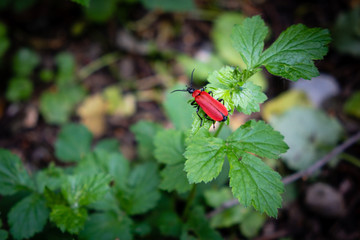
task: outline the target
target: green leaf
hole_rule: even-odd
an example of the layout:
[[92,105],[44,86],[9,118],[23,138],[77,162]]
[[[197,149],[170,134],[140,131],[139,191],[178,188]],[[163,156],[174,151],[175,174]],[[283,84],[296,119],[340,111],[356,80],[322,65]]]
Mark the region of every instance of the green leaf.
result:
[[10,226],[10,231],[13,237],[16,239],[30,238],[36,233],[41,232],[45,225],[47,221],[49,213],[44,200],[40,196],[35,194],[31,194],[13,206],[8,215],[8,219]]
[[232,109],[232,110],[236,107],[238,111],[246,114],[250,114],[253,112],[259,112],[260,108],[259,104],[263,103],[267,99],[266,95],[262,92],[262,88],[256,85],[250,81],[242,82],[242,76],[243,72],[239,72],[239,70],[231,67],[224,67],[218,71],[214,71],[209,77],[208,79],[210,83],[207,88],[213,92],[214,98],[219,99],[223,99],[225,107],[229,110]]
[[231,135],[229,137],[226,142],[233,147],[244,153],[250,152],[262,157],[273,158],[278,158],[280,154],[286,152],[288,147],[284,141],[283,142],[284,137],[278,132],[273,130],[271,126],[262,121],[252,120],[241,126]]
[[138,143],[138,153],[141,159],[145,160],[149,160],[153,159],[154,151],[155,147],[154,146],[154,138],[157,132],[163,128],[158,124],[147,121],[140,121],[133,125],[132,125],[130,129],[135,135],[135,137]]
[[58,69],[56,80],[57,85],[61,88],[64,88],[65,90],[72,89],[67,87],[70,84],[74,84],[75,78],[75,60],[74,56],[70,53],[66,52],[63,52],[58,54],[55,58],[55,59]]
[[85,206],[95,202],[103,197],[109,190],[109,184],[111,180],[110,176],[104,174],[104,173],[101,173],[91,176],[84,175],[68,176],[66,180],[61,187],[61,191],[64,197],[68,202],[71,206],[76,207],[81,206]]
[[[166,113],[169,118],[174,125],[176,129],[181,130],[186,130],[191,126],[192,120],[191,116],[193,112],[193,108],[187,101],[189,98],[190,100],[189,95],[184,92],[179,92],[173,93],[167,92],[165,98],[163,105]],[[179,84],[175,86],[170,90],[184,89],[187,88],[183,85]]]
[[26,48],[22,48],[16,53],[14,58],[13,61],[13,69],[15,73],[16,76],[21,77],[28,77],[33,71],[36,66],[40,63],[40,59],[36,52],[32,50]]
[[281,33],[277,40],[265,51],[263,53],[260,61],[270,73],[295,81],[299,79],[299,78],[310,79],[319,75],[318,71],[314,64],[313,60],[321,60],[328,50],[327,44],[331,41],[331,38],[328,30],[319,28],[308,28],[301,24],[290,26],[288,29]]
[[114,239],[129,240],[133,239],[131,231],[132,223],[131,219],[124,215],[117,214],[112,211],[101,213],[95,213],[90,215],[89,218],[85,224],[84,230],[80,232],[80,237],[84,239],[93,240],[105,240]]
[[247,66],[247,69],[253,69],[259,67],[260,63],[260,57],[264,47],[264,42],[265,38],[268,33],[268,29],[265,25],[264,21],[262,20],[260,16],[255,16],[251,18],[247,18],[243,21],[241,25],[235,25],[231,37],[233,44],[234,48],[239,52],[242,58]]
[[160,9],[167,12],[184,12],[194,10],[196,9],[196,7],[193,1],[194,0],[184,0],[176,2],[170,2],[166,0],[141,0],[142,4],[149,10]]
[[232,97],[235,106],[238,111],[249,115],[253,112],[259,112],[260,110],[260,104],[264,102],[267,98],[267,96],[262,92],[262,88],[249,81],[246,81],[242,86],[242,87],[232,92]]
[[14,194],[18,191],[26,189],[26,190],[30,190],[34,189],[34,185],[23,165],[19,157],[7,150],[0,148],[0,195],[10,195]]
[[24,100],[28,99],[31,95],[33,91],[33,84],[30,79],[21,77],[14,77],[16,78],[11,78],[9,81],[9,85],[7,86],[6,95],[6,99],[13,102]]
[[70,0],[77,3],[85,7],[89,7],[90,0]]
[[282,115],[278,117],[274,117],[270,119],[270,122],[273,127],[284,135],[285,142],[290,146],[289,151],[282,155],[282,158],[288,167],[294,170],[302,170],[307,168],[330,151],[336,144],[342,134],[342,128],[339,122],[334,118],[330,117],[325,113],[317,109],[313,109],[304,107],[296,107],[286,112]]
[[91,143],[92,139],[92,134],[87,128],[82,125],[78,124],[68,124],[62,128],[55,143],[55,153],[56,157],[65,162],[76,162],[81,160],[90,150]]
[[60,229],[63,232],[67,231],[68,232],[73,234],[77,234],[80,230],[82,230],[87,219],[87,210],[84,208],[71,208],[67,206],[61,205],[55,205],[54,207],[53,205],[50,215],[50,220],[56,224]]
[[[221,235],[216,231],[210,227],[209,223],[206,218],[204,211],[201,207],[196,207],[190,212],[188,222],[187,220],[186,225],[187,231],[191,231],[196,234],[197,239],[196,237],[195,239],[204,240],[218,240],[222,239]],[[184,239],[189,239],[187,238],[181,238]]]
[[62,124],[67,123],[77,103],[79,103],[85,95],[85,91],[83,87],[79,85],[71,85],[66,88],[57,90],[56,92],[51,91],[47,91],[41,95],[40,100],[40,111],[43,116],[48,123],[57,124]]
[[230,186],[232,187],[232,191],[235,197],[238,198],[240,203],[247,207],[248,206],[253,205],[255,209],[261,212],[266,212],[269,216],[276,217],[277,215],[277,208],[281,208],[281,194],[284,190],[284,186],[281,180],[281,176],[258,158],[250,154],[241,152],[236,149],[232,149],[228,151],[228,156],[230,164],[230,170],[229,174],[230,178]]
[[225,156],[226,148],[224,140],[218,138],[214,138],[194,137],[186,149],[185,156],[187,160],[185,164],[185,171],[187,172],[187,176],[190,183],[198,183],[202,181],[206,183],[217,177],[221,171]]
[[158,132],[154,138],[155,150],[155,156],[158,162],[168,164],[174,164],[185,161],[183,155],[185,147],[184,142],[185,136],[181,131],[170,129],[171,130],[166,130]]
[[156,225],[159,229],[162,235],[166,236],[170,236],[176,238],[180,236],[182,224],[181,220],[174,210],[173,211],[167,210],[169,211],[165,211],[161,212],[159,216],[157,216],[156,221]]
[[136,166],[131,173],[128,178],[127,189],[120,189],[118,195],[122,207],[128,214],[132,214],[131,215],[144,213],[156,206],[156,204],[160,197],[160,194],[158,190],[159,179],[157,171],[157,166],[153,163],[146,163],[141,165]]
[[160,131],[156,136],[154,140],[155,142],[155,156],[158,162],[167,164],[160,174],[162,178],[160,188],[168,191],[172,191],[176,190],[180,193],[190,190],[191,186],[188,182],[184,168],[185,157],[183,155],[185,148],[185,138],[184,134],[180,131],[176,130],[168,130],[164,131]]
[[168,165],[162,170],[160,174],[162,178],[162,180],[160,184],[160,188],[167,191],[176,191],[179,193],[183,193],[188,191],[191,189],[191,185],[189,183],[187,178],[186,173],[184,170],[184,162],[180,162],[182,163],[172,164],[174,165]]
[[119,141],[117,139],[113,138],[109,138],[107,139],[103,139],[97,143],[94,149],[94,151],[99,150],[99,149],[104,150],[110,152],[118,152],[119,150]]
[[49,167],[40,171],[37,172],[35,176],[36,184],[37,189],[39,193],[43,193],[45,188],[46,187],[50,189],[51,190],[55,190],[59,188],[60,188],[61,183],[65,174],[64,173],[63,168],[57,167],[52,163],[51,163]]

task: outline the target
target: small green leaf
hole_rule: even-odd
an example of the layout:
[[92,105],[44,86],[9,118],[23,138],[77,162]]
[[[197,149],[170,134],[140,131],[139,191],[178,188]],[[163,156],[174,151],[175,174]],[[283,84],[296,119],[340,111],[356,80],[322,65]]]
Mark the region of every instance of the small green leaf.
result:
[[55,155],[61,160],[65,162],[75,162],[79,161],[90,151],[90,147],[92,139],[92,134],[87,128],[82,125],[78,124],[68,124],[62,128],[55,143]]
[[230,170],[229,174],[230,178],[230,186],[232,187],[232,191],[235,197],[238,198],[240,203],[247,207],[251,205],[260,212],[266,212],[269,216],[276,217],[277,215],[277,209],[281,207],[281,194],[284,190],[284,186],[281,180],[281,176],[258,158],[250,154],[240,152],[235,149],[228,150],[228,156],[230,164]]
[[158,190],[159,179],[156,164],[149,162],[135,167],[128,178],[127,189],[120,189],[118,195],[122,207],[127,213],[132,215],[144,213],[156,206],[156,204],[160,197],[160,194]]
[[328,50],[327,44],[331,41],[331,38],[328,30],[319,28],[308,28],[301,24],[290,26],[288,29],[281,33],[277,40],[265,51],[263,53],[261,57],[261,62],[270,73],[295,81],[299,79],[299,78],[310,79],[319,75],[318,71],[314,64],[313,60],[321,60]]
[[266,27],[264,22],[260,16],[255,16],[251,18],[247,18],[243,21],[241,25],[235,25],[231,37],[233,44],[234,48],[239,52],[242,58],[247,66],[247,69],[252,69],[256,68],[260,66],[260,57],[264,47],[264,42],[265,38],[268,33],[268,27]]
[[166,130],[158,132],[154,138],[155,150],[155,156],[159,163],[163,163],[170,164],[174,164],[185,161],[183,155],[185,147],[184,142],[185,136],[181,131],[175,130],[169,129],[171,130]]
[[9,81],[9,85],[7,86],[6,95],[7,100],[14,102],[28,99],[31,95],[33,91],[33,84],[31,80],[27,78],[19,77],[14,77],[16,78],[11,78]]
[[67,86],[67,89],[60,89],[54,92],[52,91],[47,91],[41,95],[40,100],[40,111],[43,116],[48,123],[57,124],[63,124],[67,122],[77,103],[79,103],[85,95],[85,91],[83,87],[78,85],[73,85],[71,86]]
[[44,200],[40,196],[35,194],[31,194],[13,206],[8,215],[8,219],[10,226],[10,231],[13,237],[16,239],[30,238],[36,233],[41,232],[45,225],[47,221],[49,213]]
[[131,219],[124,215],[117,214],[112,211],[108,211],[103,213],[95,213],[90,215],[89,218],[85,224],[84,230],[80,232],[80,237],[84,239],[95,240],[107,240],[114,239],[129,240],[133,239],[131,231],[132,223]]
[[259,112],[260,108],[259,104],[263,103],[267,99],[266,95],[262,92],[262,88],[260,86],[256,85],[250,81],[242,82],[242,75],[245,72],[241,72],[237,69],[230,67],[224,67],[218,71],[214,71],[209,77],[209,83],[208,88],[213,92],[214,98],[219,99],[223,99],[225,107],[229,110],[232,109],[232,110],[236,107],[238,111],[246,114],[250,114],[253,112]]
[[273,158],[278,158],[280,154],[287,151],[288,147],[284,141],[283,142],[284,137],[278,132],[273,130],[271,126],[262,121],[251,120],[245,124],[239,127],[233,134],[228,137],[227,142],[230,145],[245,153],[246,152],[250,152],[262,157]]
[[55,59],[58,69],[58,71],[56,77],[56,81],[57,85],[61,88],[64,88],[65,90],[70,89],[68,86],[70,84],[74,84],[75,78],[75,60],[74,56],[70,53],[66,52],[62,52],[57,55]]
[[267,98],[265,94],[262,92],[262,88],[249,81],[247,81],[238,89],[232,92],[232,97],[235,106],[239,112],[242,112],[249,115],[253,112],[259,112],[260,110],[260,104],[264,102]]
[[149,160],[153,159],[155,146],[154,148],[154,138],[157,132],[163,128],[158,124],[147,121],[140,121],[133,125],[132,125],[130,129],[135,135],[135,137],[138,143],[138,152],[140,156],[141,159],[145,160]]
[[155,138],[155,156],[158,161],[159,162],[167,164],[161,172],[162,182],[161,180],[160,188],[168,191],[172,191],[176,190],[180,193],[190,190],[191,186],[188,182],[184,168],[185,157],[183,155],[185,148],[185,138],[184,134],[180,131],[174,130],[166,130],[158,133]]
[[18,191],[26,189],[26,190],[30,190],[34,189],[34,185],[23,165],[20,159],[14,154],[7,150],[0,148],[0,195],[10,195],[14,194]]
[[107,139],[103,139],[97,143],[94,149],[94,151],[99,150],[99,149],[104,150],[110,152],[118,152],[119,150],[119,141],[117,139],[113,138],[109,138]]
[[182,163],[172,164],[174,165],[168,165],[162,170],[160,174],[162,178],[162,180],[160,184],[160,188],[167,191],[176,191],[179,193],[183,193],[188,191],[191,189],[191,185],[189,183],[187,178],[186,173],[184,170],[184,162],[180,162]]
[[162,235],[177,238],[179,237],[181,232],[182,224],[181,220],[174,210],[173,211],[167,210],[169,211],[165,211],[161,212],[159,216],[157,216],[156,221],[156,225],[159,229],[162,234]]
[[185,164],[185,170],[190,183],[198,183],[202,181],[206,183],[217,177],[222,169],[222,167],[224,160],[226,149],[224,140],[218,138],[214,138],[194,137],[186,149],[185,156],[187,160]]
[[45,188],[46,187],[47,187],[51,190],[55,190],[59,188],[61,184],[63,176],[65,175],[63,169],[64,168],[56,167],[52,162],[49,167],[40,171],[37,172],[35,176],[36,183],[36,187],[37,187],[39,193],[43,193]]
[[77,3],[85,7],[89,7],[90,1],[91,0],[70,0]]
[[67,231],[68,232],[73,234],[77,234],[78,232],[84,228],[84,225],[87,219],[87,210],[84,208],[71,208],[67,206],[61,205],[55,205],[54,207],[53,205],[50,215],[50,220],[56,224],[60,229],[63,232]]
[[111,180],[110,176],[100,173],[92,176],[84,175],[69,176],[66,180],[61,187],[61,191],[64,197],[72,207],[85,206],[95,202],[103,197],[109,190],[109,184]]
[[25,48],[21,48],[16,54],[13,60],[13,69],[15,73],[16,76],[21,77],[28,77],[33,71],[36,66],[40,63],[40,59],[36,52],[32,50]]

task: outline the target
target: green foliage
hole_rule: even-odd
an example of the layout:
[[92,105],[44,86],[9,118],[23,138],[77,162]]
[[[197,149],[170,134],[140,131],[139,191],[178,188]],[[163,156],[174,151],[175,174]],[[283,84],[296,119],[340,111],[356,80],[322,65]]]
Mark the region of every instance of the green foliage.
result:
[[68,232],[74,234],[78,233],[81,229],[82,230],[86,220],[88,216],[87,212],[85,208],[72,208],[68,206],[64,205],[54,205],[51,210],[50,215],[50,220],[55,223],[58,228],[63,232],[67,231]]
[[8,215],[9,222],[10,226],[10,231],[12,235],[15,239],[20,239],[32,237],[36,233],[40,232],[44,227],[47,221],[49,214],[49,212],[46,206],[45,201],[42,197],[36,194],[31,194],[13,206],[11,210]]
[[67,88],[61,88],[56,91],[47,91],[42,94],[40,100],[40,111],[47,122],[53,124],[64,124],[69,121],[69,119],[73,111],[74,107],[77,103],[81,101],[85,95],[85,91],[83,87],[76,85],[71,85]]
[[162,129],[162,127],[158,124],[147,121],[140,121],[133,125],[132,125],[130,129],[135,135],[138,145],[138,153],[140,158],[144,160],[149,160],[154,159],[154,153],[153,155],[154,149],[154,140],[153,142],[154,137],[158,131]]
[[166,166],[162,170],[160,174],[162,178],[162,180],[160,184],[160,188],[169,191],[176,191],[182,193],[190,190],[191,186],[188,181],[184,168],[185,159],[183,153],[185,150],[185,138],[184,134],[180,131],[176,130],[168,130],[166,131],[162,131],[157,134],[154,140],[155,144],[155,156],[158,162],[166,164]]
[[61,160],[65,162],[75,162],[79,161],[90,151],[90,147],[92,139],[92,134],[87,128],[82,125],[76,124],[68,124],[62,128],[60,132],[57,140],[55,143],[55,155]]
[[152,163],[146,163],[141,165],[136,166],[131,172],[128,177],[126,187],[118,189],[118,196],[122,207],[127,213],[131,215],[142,214],[155,207],[157,202],[160,197],[160,193],[158,190],[159,179],[156,165]]
[[15,74],[19,77],[27,77],[32,73],[36,66],[40,63],[40,59],[36,52],[32,50],[25,48],[23,48],[18,51],[14,57],[13,62],[13,70]]
[[88,0],[89,3],[88,8],[85,9],[85,11],[87,18],[95,22],[103,23],[110,19],[115,14],[116,10],[116,5],[118,1],[119,0],[109,0],[105,1],[101,0]]
[[6,95],[7,100],[14,102],[28,99],[31,95],[33,90],[33,86],[32,82],[28,78],[16,77],[9,80],[9,84],[7,88]]
[[[219,175],[226,154],[230,163],[230,183],[234,196],[238,198],[240,202],[246,206],[252,206],[261,212],[266,212],[269,216],[277,216],[277,210],[281,205],[281,197],[280,195],[283,191],[283,185],[280,179],[280,175],[263,163],[259,157],[277,158],[279,154],[284,153],[287,149],[287,145],[282,141],[283,137],[277,132],[263,122],[250,121],[239,128],[225,140],[212,137],[196,137],[192,138],[186,150],[185,155],[186,159],[185,168],[189,181],[193,183],[208,182]],[[250,154],[250,153],[258,155],[256,156]]]
[[132,223],[131,219],[125,215],[119,216],[117,213],[110,211],[102,213],[95,213],[90,215],[88,220],[85,224],[84,230],[80,233],[80,237],[84,239],[93,240],[99,240],[116,239],[129,240],[133,239],[131,231]]
[[252,71],[261,66],[264,65],[269,72],[275,75],[280,76],[296,82],[299,78],[309,79],[319,75],[318,71],[314,65],[313,60],[321,60],[328,50],[327,45],[331,41],[329,31],[325,29],[315,28],[308,28],[301,24],[294,25],[290,27],[285,31],[281,33],[277,40],[267,49],[263,53],[264,40],[268,32],[268,28],[264,24],[263,20],[258,16],[244,20],[243,24],[235,26],[232,34],[233,46],[239,52],[247,66],[248,71]]
[[34,185],[30,178],[21,161],[17,156],[13,154],[9,151],[4,149],[0,149],[0,195],[11,195],[21,190],[32,189],[34,188]]

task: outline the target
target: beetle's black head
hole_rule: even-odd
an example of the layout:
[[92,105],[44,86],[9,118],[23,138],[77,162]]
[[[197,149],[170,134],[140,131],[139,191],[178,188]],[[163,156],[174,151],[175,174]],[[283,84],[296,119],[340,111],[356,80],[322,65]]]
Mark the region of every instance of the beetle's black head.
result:
[[193,81],[193,74],[195,69],[193,69],[191,76],[190,87],[187,87],[187,89],[181,90],[175,90],[170,93],[172,93],[178,91],[184,91],[184,92],[186,91],[191,94],[196,90],[192,87]]

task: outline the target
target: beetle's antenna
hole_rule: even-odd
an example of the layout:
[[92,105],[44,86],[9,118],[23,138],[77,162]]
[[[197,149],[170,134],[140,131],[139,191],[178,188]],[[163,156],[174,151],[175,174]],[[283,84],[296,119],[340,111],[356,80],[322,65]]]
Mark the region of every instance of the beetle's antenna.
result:
[[193,74],[195,70],[195,68],[194,68],[191,74],[190,88],[191,87],[192,89],[193,83]]
[[187,90],[175,90],[170,93],[172,93],[178,91],[183,91],[187,92]]

